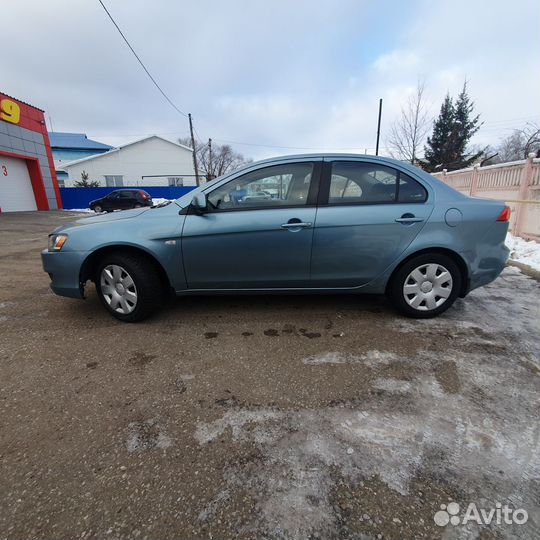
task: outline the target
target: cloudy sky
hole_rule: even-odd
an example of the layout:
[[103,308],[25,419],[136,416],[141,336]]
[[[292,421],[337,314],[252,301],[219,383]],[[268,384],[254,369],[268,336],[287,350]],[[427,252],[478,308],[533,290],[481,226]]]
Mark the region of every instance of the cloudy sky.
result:
[[[492,144],[528,121],[538,121],[540,106],[539,4],[537,0],[378,0],[227,0],[103,0],[159,84],[183,112],[192,112],[199,138],[231,143],[238,151],[255,158],[307,151],[330,150],[374,152],[378,99],[384,98],[382,137],[383,153],[389,128],[418,79],[425,80],[431,110],[435,116],[446,91],[456,95],[467,77],[471,97],[485,124],[474,142]],[[153,86],[116,31],[97,0],[20,0],[2,4],[0,90],[46,110],[56,131],[77,131],[110,144],[119,144],[154,132],[170,139],[188,135],[187,120],[172,109]]]

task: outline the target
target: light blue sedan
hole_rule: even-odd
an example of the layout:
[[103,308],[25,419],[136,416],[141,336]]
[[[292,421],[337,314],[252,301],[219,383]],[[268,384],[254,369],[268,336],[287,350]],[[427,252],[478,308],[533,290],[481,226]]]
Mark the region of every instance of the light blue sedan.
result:
[[502,202],[466,197],[418,168],[395,160],[370,156],[321,154],[282,157],[258,162],[201,186],[172,203],[80,219],[73,224],[59,228],[49,236],[49,248],[42,253],[43,268],[50,275],[52,290],[59,295],[83,299],[86,281],[94,281],[102,305],[115,317],[126,322],[142,321],[161,305],[170,290],[179,295],[219,293],[387,293],[400,313],[422,319],[439,315],[450,307],[458,296],[465,297],[469,291],[493,281],[504,267],[509,252],[504,244],[510,211]]

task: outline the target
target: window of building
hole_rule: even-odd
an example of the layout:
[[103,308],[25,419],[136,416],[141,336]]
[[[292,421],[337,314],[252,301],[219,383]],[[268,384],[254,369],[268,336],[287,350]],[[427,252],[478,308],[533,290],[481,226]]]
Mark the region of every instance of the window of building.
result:
[[184,184],[184,178],[182,177],[168,177],[168,185],[171,186],[176,186],[176,187],[185,185]]
[[123,177],[122,175],[105,175],[104,177],[106,182],[106,186],[109,187],[120,187],[124,186],[124,182]]

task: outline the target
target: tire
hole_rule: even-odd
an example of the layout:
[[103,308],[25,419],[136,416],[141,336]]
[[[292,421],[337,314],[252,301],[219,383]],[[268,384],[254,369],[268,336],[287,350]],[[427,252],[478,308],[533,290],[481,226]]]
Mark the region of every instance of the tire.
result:
[[435,317],[441,314],[451,307],[461,291],[462,281],[461,273],[456,263],[448,256],[437,253],[427,253],[418,256],[408,261],[393,275],[389,288],[389,295],[398,311],[409,317],[423,319]]
[[146,319],[162,304],[164,290],[157,270],[152,262],[143,258],[124,253],[106,255],[98,264],[95,280],[96,290],[101,302],[110,314],[123,322],[137,322]]
[[96,213],[101,213],[103,210],[103,208],[99,205],[95,205],[93,209]]

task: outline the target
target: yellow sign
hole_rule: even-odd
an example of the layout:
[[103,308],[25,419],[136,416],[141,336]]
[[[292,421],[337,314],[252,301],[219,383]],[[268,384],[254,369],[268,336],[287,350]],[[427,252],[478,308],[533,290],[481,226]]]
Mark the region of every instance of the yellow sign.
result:
[[20,120],[20,108],[18,104],[11,100],[7,99],[0,99],[0,119],[7,121],[14,124],[18,124]]

